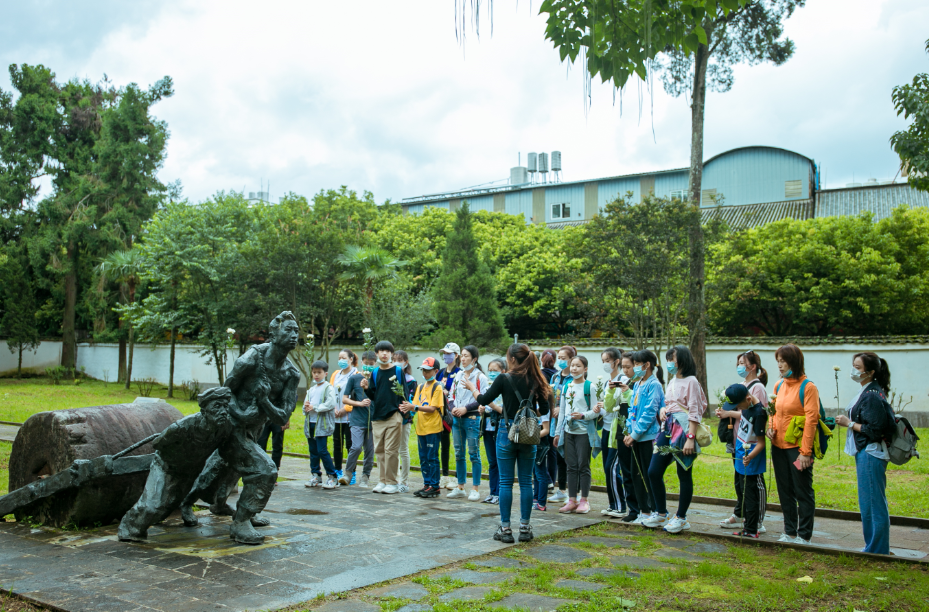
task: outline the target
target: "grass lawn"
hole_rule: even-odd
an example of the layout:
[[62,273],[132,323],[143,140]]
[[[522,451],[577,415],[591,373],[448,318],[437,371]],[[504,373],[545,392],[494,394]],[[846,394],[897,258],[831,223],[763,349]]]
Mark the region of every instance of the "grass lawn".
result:
[[[5,378],[0,380],[0,420],[22,423],[31,415],[42,411],[130,402],[138,395],[137,389],[126,390],[119,384],[88,380],[79,385],[65,384],[57,386],[42,378],[18,380]],[[840,439],[832,443],[826,457],[815,464],[814,479],[818,507],[858,511],[855,461],[840,451],[844,443],[845,428],[836,432]],[[929,464],[929,459],[914,459],[904,466],[890,465],[887,474],[887,491],[891,514],[929,518]],[[706,449],[694,467],[695,495],[734,499],[732,462],[725,453],[725,446],[717,443]],[[285,452],[307,454],[307,444],[303,432],[303,415],[299,408],[293,414],[290,429],[285,432]],[[10,443],[0,443],[0,493],[5,493],[8,481],[6,469],[10,448]],[[185,414],[194,414],[198,409],[196,402],[173,398],[165,400]],[[602,461],[599,457],[592,461],[593,480],[595,484],[605,484]],[[670,468],[666,475],[667,490],[674,493],[678,490],[676,471]],[[413,465],[419,465],[415,429],[409,445]],[[769,499],[773,502],[779,501],[769,468]],[[167,387],[155,386],[151,396],[166,398]],[[929,440],[929,429],[918,429],[917,433],[924,440]],[[481,444],[482,468],[487,473],[486,455]],[[454,447],[451,451],[451,473],[454,474]],[[715,433],[715,419],[709,421]],[[481,487],[486,491],[486,482]]]
[[[874,562],[842,556],[832,556],[746,544],[722,547],[726,552],[693,555],[696,560],[660,558],[665,553],[674,554],[690,540],[692,544],[719,542],[694,536],[656,537],[603,524],[580,530],[538,539],[530,545],[515,546],[494,556],[531,562],[530,566],[517,569],[492,569],[508,573],[506,582],[490,584],[489,592],[476,601],[442,600],[441,596],[469,584],[437,575],[449,571],[448,566],[418,575],[411,580],[426,587],[429,595],[415,603],[430,605],[435,612],[473,612],[495,610],[489,605],[515,593],[528,593],[576,601],[559,609],[575,612],[632,611],[682,611],[717,612],[741,610],[764,611],[916,611],[929,609],[929,572],[925,566]],[[536,546],[553,543],[581,549],[591,556],[575,563],[536,562],[527,552]],[[630,563],[634,577],[622,573],[589,576],[585,570],[598,567],[614,569],[623,566],[622,560],[631,557],[659,558],[672,566],[667,569],[637,569]],[[378,597],[370,592],[379,586],[343,593],[337,597],[365,600],[379,605],[384,612],[392,612],[408,604],[410,600]],[[607,588],[593,592],[555,586],[562,579],[597,583]],[[599,536],[627,542],[620,548],[585,542],[565,542],[579,536]],[[321,598],[287,609],[302,612],[324,605]],[[488,568],[465,562],[457,567],[481,571]],[[632,547],[623,536],[634,536]]]

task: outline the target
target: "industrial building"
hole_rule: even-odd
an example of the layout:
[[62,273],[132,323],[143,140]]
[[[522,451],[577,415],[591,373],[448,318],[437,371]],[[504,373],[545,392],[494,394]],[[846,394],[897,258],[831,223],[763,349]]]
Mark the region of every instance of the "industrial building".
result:
[[[929,207],[929,194],[910,188],[905,179],[880,183],[873,179],[863,184],[852,184],[840,189],[820,189],[819,168],[813,159],[785,149],[763,146],[750,146],[730,150],[708,159],[704,166],[701,203],[705,218],[719,214],[734,228],[759,226],[784,218],[806,219],[815,217],[854,215],[866,210],[874,213],[878,219],[886,217],[900,203],[913,207]],[[455,211],[466,200],[472,209],[523,215],[527,223],[543,223],[555,228],[586,223],[606,204],[630,192],[636,202],[649,193],[659,197],[685,198],[688,188],[688,168],[683,168],[560,183],[562,165],[561,153],[555,150],[551,155],[530,153],[526,165],[511,168],[509,185],[474,189],[408,198],[401,201],[405,213],[418,215],[431,206]]]

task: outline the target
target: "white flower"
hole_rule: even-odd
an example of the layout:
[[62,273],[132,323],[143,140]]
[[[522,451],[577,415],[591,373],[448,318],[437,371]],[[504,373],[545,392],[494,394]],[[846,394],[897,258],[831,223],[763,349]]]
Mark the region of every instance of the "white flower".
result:
[[235,330],[231,328],[227,328],[226,333],[232,335],[230,334],[235,334]]
[[746,451],[750,450],[751,446],[751,445],[747,443],[743,443],[742,447],[744,451]]
[[603,380],[603,376],[601,374],[599,377],[598,375],[598,380]]
[[369,328],[364,328],[362,331],[362,333],[366,334],[371,333],[372,330]]
[[396,381],[396,376],[392,376],[388,379],[391,381]]
[[840,367],[838,366],[834,366],[833,370],[837,372],[841,371]]
[[314,335],[311,333],[307,333],[307,338],[314,338]]

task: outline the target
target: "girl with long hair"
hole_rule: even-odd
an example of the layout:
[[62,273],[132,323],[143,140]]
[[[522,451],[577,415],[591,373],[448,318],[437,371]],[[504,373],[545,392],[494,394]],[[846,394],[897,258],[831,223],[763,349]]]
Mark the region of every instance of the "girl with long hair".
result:
[[653,455],[654,443],[659,431],[658,412],[665,403],[663,388],[664,382],[661,368],[657,362],[657,357],[651,350],[641,350],[634,353],[632,357],[635,383],[627,421],[627,433],[622,443],[631,450],[632,457],[631,466],[633,484],[640,514],[633,523],[641,523],[650,518],[656,518],[659,514],[652,509],[656,507],[647,478],[647,472]]
[[617,456],[617,448],[609,442],[616,439],[612,436],[613,424],[622,407],[622,392],[618,386],[619,382],[629,382],[621,370],[623,353],[619,348],[609,347],[601,353],[602,369],[609,378],[603,401],[599,402],[599,406],[603,415],[603,423],[601,437],[601,456],[603,460],[604,472],[609,503],[609,507],[600,511],[603,515],[619,518],[626,513],[626,503],[621,474],[621,469],[616,469]]
[[[452,408],[453,421],[452,430],[455,450],[457,487],[448,494],[447,498],[468,497],[468,501],[480,501],[479,488],[482,469],[479,442],[481,436],[479,407],[469,411],[466,406],[473,401],[473,393],[463,384],[466,379],[480,392],[488,388],[488,379],[479,363],[479,349],[473,345],[467,345],[460,353],[461,370],[456,377],[450,397]],[[472,489],[470,493],[465,493],[464,488],[467,478],[467,470],[468,464],[465,458],[466,447],[470,461],[472,476]]]
[[[514,538],[510,524],[514,475],[518,474],[520,493],[520,516],[519,541],[527,542],[533,539],[532,529],[530,523],[533,496],[532,485],[532,473],[536,450],[535,445],[510,442],[508,434],[523,400],[536,407],[538,417],[549,413],[552,394],[548,383],[543,377],[538,360],[526,344],[511,344],[507,351],[508,375],[497,377],[486,392],[477,395],[474,404],[487,406],[502,395],[503,411],[497,433],[497,461],[500,474],[500,510],[501,524],[494,536],[495,540],[513,544]],[[465,384],[473,394],[477,392],[476,387],[468,379]]]
[[350,417],[353,407],[342,400],[349,378],[357,373],[358,359],[357,355],[349,349],[342,349],[338,356],[338,369],[330,377],[330,384],[336,391],[336,408],[334,412],[335,422],[333,434],[333,460],[337,475],[341,483],[343,476],[343,449],[347,458],[352,445],[350,425]]
[[[481,420],[481,434],[486,456],[489,464],[488,470],[490,493],[481,503],[499,504],[499,473],[496,456],[496,440],[497,430],[502,412],[502,403],[492,402],[484,408]],[[487,379],[490,386],[501,375],[506,373],[507,363],[504,358],[498,358],[491,361],[488,365]]]
[[[564,345],[557,352],[556,371],[549,379],[553,393],[553,405],[550,426],[551,431],[555,431],[558,425],[559,412],[562,393],[573,380],[569,370],[570,363],[577,354],[576,347],[569,345]],[[565,492],[567,481],[567,466],[564,458],[554,447],[548,452],[557,464],[557,491],[547,499],[552,502],[564,502],[569,498]],[[551,470],[552,481],[556,482],[554,470]],[[552,440],[554,443],[554,435],[551,435]]]
[[569,491],[567,503],[558,511],[562,513],[573,513],[586,514],[591,510],[588,499],[591,483],[591,453],[595,458],[600,451],[600,437],[597,432],[596,421],[601,413],[602,407],[591,399],[591,383],[587,380],[588,362],[584,356],[576,356],[571,360],[570,371],[573,380],[562,395],[559,411],[560,416],[553,443],[564,457],[567,465],[568,487]]
[[[656,513],[641,524],[648,528],[661,528],[670,533],[678,533],[691,527],[685,516],[693,497],[693,462],[700,449],[696,442],[696,434],[708,404],[706,396],[696,376],[696,364],[688,347],[676,346],[666,352],[666,362],[670,378],[665,389],[665,406],[659,410],[659,421],[663,423],[655,443],[658,448],[681,448],[683,457],[676,456],[673,452],[660,453],[653,456],[648,471]],[[668,515],[664,475],[671,463],[675,463],[680,489],[680,494],[677,513],[672,517]]]

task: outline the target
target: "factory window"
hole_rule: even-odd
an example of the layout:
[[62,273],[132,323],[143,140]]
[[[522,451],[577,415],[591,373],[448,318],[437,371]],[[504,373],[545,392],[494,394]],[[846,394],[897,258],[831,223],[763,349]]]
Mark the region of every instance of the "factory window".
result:
[[785,181],[785,198],[789,199],[794,198],[801,198],[803,193],[802,182],[801,180],[794,180],[790,181]]
[[551,212],[552,219],[569,219],[571,214],[570,207],[569,203],[561,203],[557,204],[553,204],[552,207],[552,214]]
[[688,196],[687,190],[679,190],[677,191],[671,191],[670,195],[670,199],[677,199],[683,201],[685,201]]
[[706,206],[716,204],[717,189],[713,188],[714,189],[708,189],[702,190],[702,205]]

